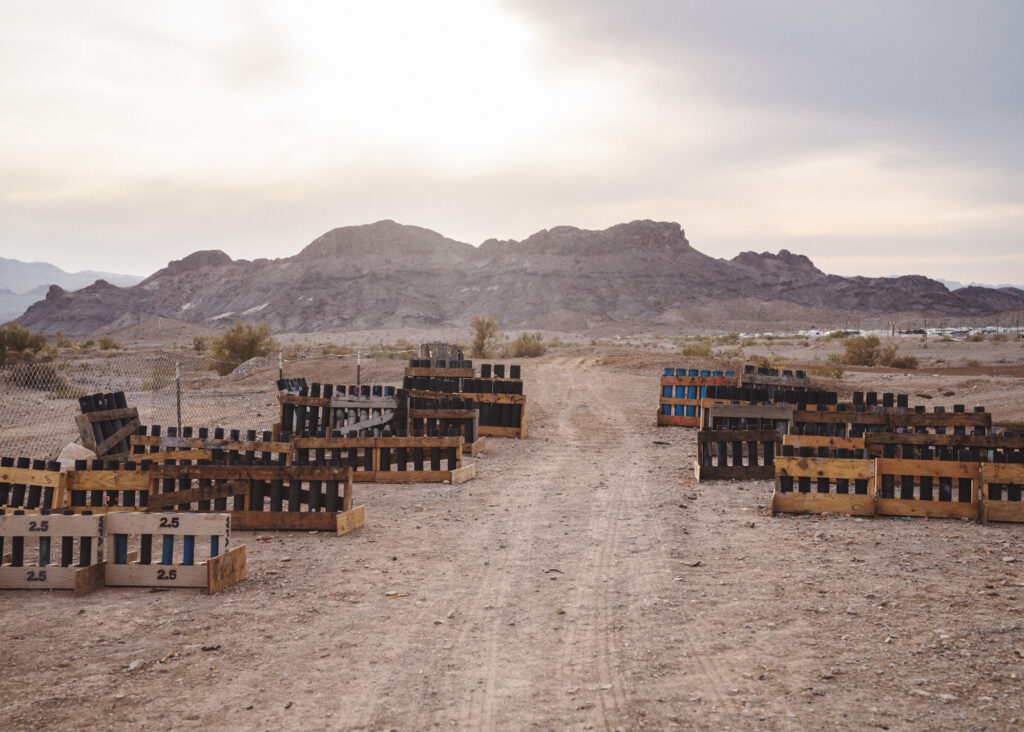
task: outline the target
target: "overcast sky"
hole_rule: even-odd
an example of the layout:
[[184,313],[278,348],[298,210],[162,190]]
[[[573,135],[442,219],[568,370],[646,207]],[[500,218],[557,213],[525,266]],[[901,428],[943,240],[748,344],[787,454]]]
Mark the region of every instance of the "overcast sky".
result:
[[236,258],[290,256],[328,229],[390,218],[477,245],[487,238],[518,239],[559,224],[598,229],[639,218],[678,221],[695,248],[716,257],[783,248],[806,254],[828,273],[880,275],[914,273],[964,281],[1024,283],[1024,4],[1015,0],[804,2],[562,0],[330,2],[113,2],[0,0],[0,256],[51,262],[67,270],[92,269],[147,274],[197,249],[219,248]]

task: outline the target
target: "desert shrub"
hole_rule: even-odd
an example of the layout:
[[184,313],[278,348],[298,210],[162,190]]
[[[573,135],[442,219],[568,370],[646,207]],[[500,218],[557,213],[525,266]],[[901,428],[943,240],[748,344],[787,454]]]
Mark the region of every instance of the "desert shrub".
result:
[[97,344],[101,350],[113,350],[121,348],[121,344],[116,341],[113,337],[105,335],[99,338]]
[[472,331],[472,337],[470,351],[470,358],[488,358],[493,356],[500,340],[500,336],[495,316],[491,315],[485,318],[481,316],[473,316],[470,321],[470,327]]
[[736,348],[724,349],[714,354],[716,358],[731,359],[742,359],[744,355],[743,347],[734,347]]
[[41,333],[32,333],[27,329],[13,322],[9,322],[0,328],[0,365],[11,363],[18,363],[35,360],[48,346],[48,341],[45,335]]
[[738,334],[739,333],[731,332],[724,335],[718,336],[713,339],[713,343],[720,345],[731,345],[735,346],[740,344],[740,338]]
[[893,357],[887,365],[893,368],[912,370],[919,368],[919,361],[916,356],[905,355]]
[[543,356],[547,349],[543,336],[539,331],[534,333],[522,333],[507,345],[507,356],[515,358]]
[[969,334],[965,339],[966,342],[981,342],[985,341],[985,337],[982,333]]
[[12,365],[6,372],[5,378],[8,383],[14,386],[41,391],[54,392],[68,391],[70,387],[52,363],[44,362],[20,362]]
[[813,376],[837,379],[841,379],[845,374],[845,370],[840,367],[818,366],[814,366],[807,369],[808,373]]
[[873,334],[865,336],[852,336],[843,340],[844,350],[843,354],[834,354],[829,356],[828,360],[832,362],[858,366],[890,365],[895,357],[897,346],[893,345],[883,346],[878,336]]
[[78,344],[77,343],[77,347],[82,350],[93,350],[96,346],[96,342],[90,338],[85,341]]
[[380,343],[370,348],[365,354],[369,357],[381,359],[406,359],[419,352],[417,346],[411,342],[405,339],[400,338],[392,343]]
[[70,348],[74,346],[70,338],[64,335],[59,329],[55,334],[55,348]]
[[262,322],[255,326],[237,322],[220,336],[211,341],[207,358],[207,366],[221,375],[228,374],[244,362],[255,357],[264,357],[279,349],[279,343],[273,338],[268,323]]
[[192,343],[192,349],[199,354],[205,352],[208,346],[208,340],[205,336],[193,336]]
[[325,343],[321,345],[320,351],[322,356],[344,356],[353,355],[356,351],[352,346],[345,344],[346,345],[341,345],[333,343]]
[[947,335],[943,335],[941,339],[939,339],[941,343],[942,342],[945,343],[954,342],[953,338]]
[[684,357],[707,358],[711,356],[712,352],[712,348],[709,342],[702,341],[695,343],[690,343],[684,346],[681,352]]

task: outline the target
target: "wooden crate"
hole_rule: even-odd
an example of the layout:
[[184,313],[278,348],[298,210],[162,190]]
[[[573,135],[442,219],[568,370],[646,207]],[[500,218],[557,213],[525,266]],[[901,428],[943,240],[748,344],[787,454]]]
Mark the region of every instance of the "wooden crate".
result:
[[774,459],[780,436],[778,430],[700,430],[697,435],[697,460],[693,463],[697,481],[712,480],[742,480],[773,479],[775,474]]
[[352,474],[354,482],[405,483],[448,482],[454,485],[475,477],[475,465],[463,463],[463,437],[452,437],[324,438],[305,438],[293,440],[293,463],[301,465],[311,462],[342,460],[352,467]]
[[[74,591],[76,597],[103,587],[105,577],[103,560],[105,515],[16,514],[0,514],[0,589],[65,589]],[[59,561],[52,561],[58,550],[55,540],[59,540]]]
[[408,425],[407,434],[411,436],[430,435],[444,436],[463,435],[463,453],[474,457],[483,450],[486,444],[486,438],[480,435],[479,411],[474,409],[416,408],[411,407],[408,411]]
[[[729,372],[690,369],[688,375],[679,374],[683,369],[665,368],[660,383],[660,394],[657,421],[658,426],[700,426],[702,418],[702,400],[707,399],[707,386],[736,386],[736,377]],[[675,370],[674,374],[667,373]]]
[[128,440],[139,425],[138,412],[136,408],[128,408],[123,391],[109,394],[96,394],[80,398],[79,403],[83,412],[75,417],[83,446],[92,451],[99,457],[125,457],[128,452]]
[[[210,595],[243,580],[246,575],[246,547],[242,545],[229,549],[231,518],[226,514],[155,513],[147,514],[117,512],[107,515],[108,551],[112,552],[106,563],[106,585],[111,586],[205,588]],[[135,541],[139,547],[136,552],[129,552],[129,541]],[[207,557],[197,561],[197,555]]]
[[816,514],[821,513],[841,513],[859,516],[871,516],[875,515],[874,498],[874,460],[780,455],[775,458],[775,489],[769,504],[769,514],[786,513]]
[[977,463],[926,460],[876,459],[875,472],[875,510],[877,515],[888,515],[918,517],[934,517],[978,519],[980,515],[980,488],[981,466]]
[[982,523],[987,525],[989,521],[1012,522],[1024,522],[1024,464],[985,463],[982,467],[981,517]]

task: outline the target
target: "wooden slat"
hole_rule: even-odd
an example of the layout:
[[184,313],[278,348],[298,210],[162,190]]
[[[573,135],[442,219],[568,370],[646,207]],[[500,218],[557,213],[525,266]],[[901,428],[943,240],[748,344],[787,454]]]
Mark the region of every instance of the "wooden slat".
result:
[[1024,484],[1024,464],[1014,463],[987,463],[982,466],[982,476],[985,483],[1006,484]]
[[348,470],[348,466],[264,465],[154,465],[148,472],[154,479],[197,480],[203,479],[248,481],[255,480],[284,480],[323,481],[344,480]]
[[864,441],[869,448],[872,444],[885,445],[891,444],[902,445],[921,445],[941,447],[955,449],[971,447],[986,449],[1024,449],[1024,437],[1007,435],[971,435],[949,434],[932,434],[877,432],[865,433]]
[[[159,534],[205,536],[221,536],[227,538],[230,534],[230,517],[226,512],[212,513],[174,512],[158,513],[143,513],[118,512],[107,515],[107,534]],[[166,495],[178,497],[183,491]]]
[[771,498],[770,513],[794,513],[807,514],[840,513],[858,516],[874,516],[874,495],[820,493],[814,492],[802,493],[797,491],[782,493],[776,491]]
[[55,487],[60,483],[62,473],[56,471],[39,470],[28,468],[0,467],[0,483],[50,487]]
[[404,375],[410,377],[450,377],[473,378],[475,374],[473,367],[463,368],[444,368],[422,367],[406,367]]
[[269,530],[305,531],[337,531],[337,513],[325,512],[254,511],[231,511],[232,528],[236,531]]
[[239,582],[245,578],[247,573],[247,554],[245,544],[233,548],[226,553],[210,559],[206,564],[207,575],[206,582],[207,593],[211,595]]
[[110,421],[119,419],[122,420],[138,419],[138,410],[134,407],[127,408],[80,413],[77,417],[83,417],[86,422],[90,423]]
[[919,413],[909,412],[907,413],[889,415],[891,424],[895,427],[939,427],[970,426],[991,427],[992,417],[991,413],[957,413],[953,412],[941,413]]
[[760,419],[791,420],[794,412],[793,407],[784,405],[759,405],[717,403],[707,406],[708,419],[721,418],[737,418]]
[[207,584],[207,565],[203,562],[192,565],[172,564],[168,565],[154,564],[143,565],[138,563],[122,564],[113,563],[108,559],[106,569],[106,586],[162,587],[205,588]]
[[124,441],[129,439],[137,430],[140,424],[138,418],[136,417],[115,432],[94,448],[94,452],[101,457],[107,455],[113,447]]
[[785,434],[783,438],[782,446],[791,446],[796,449],[803,448],[815,448],[826,447],[832,449],[849,449],[858,450],[865,449],[865,437],[843,437]]
[[66,491],[97,490],[111,491],[130,490],[139,491],[144,490],[148,491],[151,478],[150,472],[93,470],[73,471],[67,473]]
[[230,480],[196,488],[174,491],[165,493],[151,492],[147,500],[147,506],[151,511],[178,505],[190,504],[194,502],[249,494],[252,487],[251,482],[246,480]]
[[711,480],[741,480],[774,479],[774,466],[701,466],[698,461],[694,461],[695,476],[698,481]]
[[98,516],[65,515],[57,514],[42,515],[36,513],[24,515],[0,515],[0,536],[7,537],[15,536],[36,537],[90,537],[97,538],[103,536],[103,520]]
[[875,461],[868,459],[840,459],[807,457],[775,456],[775,473],[777,477],[794,477],[829,478],[832,482],[837,479],[860,480],[873,480],[875,472]]
[[475,409],[409,409],[409,415],[410,419],[473,419],[479,417],[479,411]]
[[702,430],[697,433],[698,444],[709,443],[716,444],[722,442],[777,442],[780,438],[779,432],[775,430]]
[[798,423],[854,424],[885,425],[889,424],[890,415],[880,413],[868,412],[834,411],[793,410],[793,422]]
[[331,406],[331,398],[303,396],[288,394],[278,394],[278,400],[280,404],[288,404],[323,408]]
[[891,498],[883,498],[876,495],[875,507],[877,515],[919,517],[979,519],[980,513],[980,501],[965,503],[954,501],[945,501]]
[[337,514],[336,531],[336,535],[340,536],[353,531],[365,525],[365,506],[359,506],[350,510]]
[[737,386],[737,381],[735,377],[715,376],[661,376],[661,386],[716,386],[720,385],[727,386]]
[[[133,446],[137,445],[151,447],[203,450],[211,450],[218,449],[226,451],[274,453],[286,453],[290,451],[292,445],[288,442],[274,442],[235,440],[212,438],[193,438],[158,436],[133,435],[130,441]],[[148,457],[148,455],[139,454],[136,458]]]
[[970,479],[977,482],[980,478],[980,463],[928,460],[910,460],[877,458],[875,470],[878,478],[884,475],[891,475],[900,476],[904,475],[961,478]]

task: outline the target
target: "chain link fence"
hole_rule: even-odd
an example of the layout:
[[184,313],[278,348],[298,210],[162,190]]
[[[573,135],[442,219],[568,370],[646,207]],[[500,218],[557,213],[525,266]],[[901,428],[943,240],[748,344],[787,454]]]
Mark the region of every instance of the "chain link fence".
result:
[[272,357],[250,359],[226,376],[218,376],[201,353],[179,350],[102,351],[78,352],[49,361],[11,364],[0,367],[0,456],[54,459],[66,444],[81,442],[74,416],[81,413],[78,397],[99,393],[125,392],[127,405],[138,409],[141,425],[183,426],[268,431],[278,419],[276,380],[280,377],[335,384],[400,384],[406,359],[416,356],[408,349],[373,350],[369,353],[325,353],[323,348],[294,346]]

